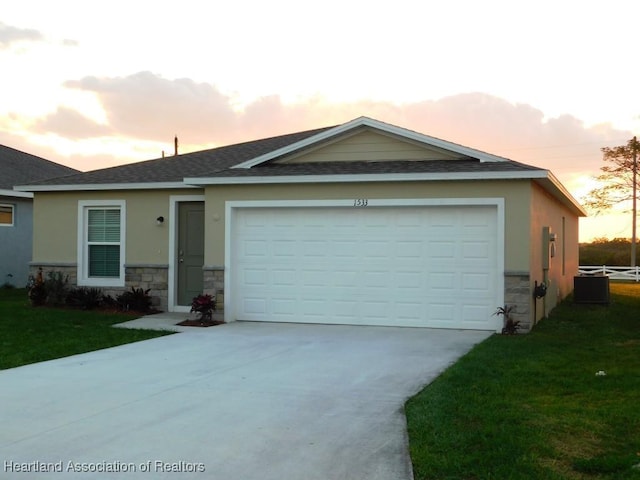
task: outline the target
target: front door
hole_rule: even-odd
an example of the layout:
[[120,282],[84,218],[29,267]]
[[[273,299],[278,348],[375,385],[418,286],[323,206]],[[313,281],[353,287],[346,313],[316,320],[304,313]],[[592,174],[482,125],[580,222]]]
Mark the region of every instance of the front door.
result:
[[178,204],[178,249],[176,257],[178,262],[177,297],[178,305],[191,305],[192,298],[202,293],[203,287],[204,241],[204,202],[182,202]]

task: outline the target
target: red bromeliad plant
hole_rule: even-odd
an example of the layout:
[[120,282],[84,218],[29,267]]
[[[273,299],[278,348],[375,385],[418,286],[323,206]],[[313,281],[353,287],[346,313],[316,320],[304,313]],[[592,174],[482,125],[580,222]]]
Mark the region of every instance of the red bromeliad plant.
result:
[[212,320],[213,311],[216,309],[216,302],[214,298],[210,295],[206,294],[195,296],[192,301],[191,312],[197,312],[200,316],[199,320],[202,322],[211,322]]

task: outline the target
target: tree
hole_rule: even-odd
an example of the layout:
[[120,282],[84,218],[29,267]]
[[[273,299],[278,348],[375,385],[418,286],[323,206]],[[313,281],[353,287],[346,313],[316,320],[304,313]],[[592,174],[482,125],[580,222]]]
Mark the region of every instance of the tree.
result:
[[606,211],[615,206],[631,202],[632,222],[631,257],[631,267],[636,265],[637,196],[638,182],[638,155],[640,151],[640,145],[635,135],[626,145],[602,148],[604,162],[609,163],[601,168],[601,174],[595,179],[604,185],[592,190],[587,196],[584,201],[585,206],[598,212]]

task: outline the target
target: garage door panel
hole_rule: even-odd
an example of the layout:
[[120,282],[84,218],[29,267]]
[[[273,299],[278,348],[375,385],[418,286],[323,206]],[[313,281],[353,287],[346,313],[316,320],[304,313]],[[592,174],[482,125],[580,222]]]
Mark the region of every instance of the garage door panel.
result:
[[426,257],[429,259],[445,259],[450,260],[455,257],[456,251],[456,243],[453,241],[440,240],[436,241],[430,241],[427,246],[426,253]]
[[331,273],[332,278],[332,282],[336,287],[350,289],[355,289],[358,285],[358,281],[360,274],[357,270],[337,270]]
[[273,314],[279,317],[285,318],[289,321],[294,320],[297,314],[296,307],[297,303],[297,298],[293,297],[278,297],[276,296],[271,299],[271,307],[270,309]]
[[333,256],[339,258],[343,260],[353,259],[357,259],[359,254],[359,242],[355,240],[333,240],[331,243],[331,251]]
[[486,292],[489,291],[490,283],[491,278],[489,274],[482,272],[476,273],[464,273],[461,275],[462,281],[462,288],[463,292],[476,291]]
[[414,295],[425,290],[425,276],[423,272],[419,271],[400,271],[395,274],[395,282],[394,282],[398,289],[406,291],[410,291],[410,295]]
[[462,321],[464,325],[469,326],[469,324],[482,324],[486,323],[487,316],[491,316],[496,307],[491,308],[484,304],[477,304],[469,303],[462,306]]
[[266,299],[262,298],[256,298],[249,296],[244,298],[242,302],[243,312],[248,315],[257,315],[255,314],[263,315],[268,313],[267,307],[267,303]]
[[252,320],[466,328],[492,328],[491,314],[495,310],[497,254],[497,211],[495,207],[408,207],[320,208],[272,208],[238,209],[234,211],[231,265],[233,297],[237,319]]
[[297,273],[295,269],[273,269],[272,274],[272,282],[273,286],[278,287],[295,287],[297,284]]

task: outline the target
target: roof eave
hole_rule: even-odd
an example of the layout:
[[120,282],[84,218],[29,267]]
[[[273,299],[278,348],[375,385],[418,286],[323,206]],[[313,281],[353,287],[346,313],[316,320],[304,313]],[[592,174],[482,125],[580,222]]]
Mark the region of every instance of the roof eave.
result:
[[361,174],[296,175],[260,176],[214,177],[205,178],[189,177],[184,179],[185,184],[198,186],[236,184],[277,184],[300,183],[334,183],[357,182],[430,181],[464,180],[539,179],[546,177],[547,170],[534,170],[536,171],[512,172],[469,172],[405,173]]
[[79,184],[57,185],[31,185],[15,186],[15,190],[26,192],[52,192],[75,191],[89,191],[112,190],[140,190],[163,189],[174,189],[197,188],[197,187],[180,182],[150,182],[148,183],[120,183],[98,184]]
[[0,189],[0,196],[8,197],[23,198],[33,198],[33,193],[27,192],[23,192],[12,190],[4,189]]
[[544,178],[536,179],[536,182],[559,201],[580,217],[587,217],[588,213],[584,208],[550,171],[546,171],[547,174]]

